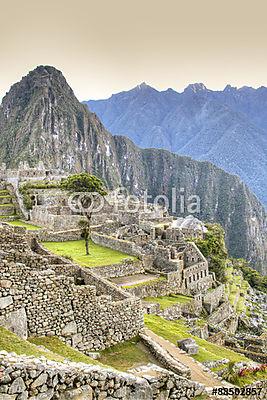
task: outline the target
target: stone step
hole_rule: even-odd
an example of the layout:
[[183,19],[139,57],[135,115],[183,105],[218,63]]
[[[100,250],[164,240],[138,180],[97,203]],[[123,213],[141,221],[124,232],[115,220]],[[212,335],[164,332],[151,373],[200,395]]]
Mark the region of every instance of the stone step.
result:
[[12,198],[9,194],[5,195],[1,195],[0,193],[0,205],[9,204],[13,203]]
[[16,214],[16,210],[14,205],[11,203],[9,204],[0,204],[0,216],[14,216]]
[[0,215],[0,223],[3,222],[8,222],[13,221],[17,219],[18,219],[18,215],[14,214],[15,215],[4,216]]
[[143,273],[145,274],[137,274],[115,278],[111,278],[110,280],[114,283],[121,287],[127,286],[128,287],[134,286],[155,280],[161,276],[158,274]]

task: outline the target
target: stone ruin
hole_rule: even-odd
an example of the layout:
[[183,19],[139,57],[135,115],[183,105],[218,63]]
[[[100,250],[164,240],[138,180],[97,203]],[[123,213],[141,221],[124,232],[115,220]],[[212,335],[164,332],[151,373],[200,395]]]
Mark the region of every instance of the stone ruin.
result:
[[[120,264],[103,266],[93,270],[80,267],[65,259],[51,254],[40,245],[39,239],[54,240],[69,240],[79,238],[80,232],[77,226],[82,216],[70,210],[66,193],[56,189],[38,189],[33,192],[34,206],[30,214],[31,221],[45,227],[38,233],[28,233],[22,228],[0,224],[0,323],[23,338],[34,336],[56,335],[66,343],[87,354],[93,351],[101,350],[129,339],[137,335],[143,336],[143,312],[150,312],[139,299],[177,293],[193,296],[190,303],[161,310],[152,304],[150,310],[167,319],[174,320],[184,315],[198,315],[203,308],[209,313],[208,324],[219,328],[222,334],[226,327],[234,332],[237,326],[237,320],[229,303],[224,301],[224,286],[216,282],[214,274],[210,273],[208,262],[195,244],[190,239],[205,238],[206,229],[203,223],[192,216],[174,219],[160,206],[150,205],[136,212],[136,201],[130,204],[130,210],[123,209],[124,197],[120,198],[119,205],[111,201],[106,201],[101,212],[93,216],[92,239],[95,243],[138,257],[137,261],[125,260]],[[144,379],[118,373],[104,375],[107,382],[113,379],[121,383],[114,398],[126,396],[134,400],[151,399],[186,398],[189,386],[192,390],[188,398],[203,392],[204,388],[194,382],[188,381],[189,371],[182,377],[183,368],[173,364],[168,355],[160,353],[160,359],[169,371],[153,366],[150,371],[159,371],[156,380],[157,390],[153,391],[153,382],[146,376],[150,374],[149,368],[144,369]],[[62,374],[70,373],[77,380],[84,372],[87,377],[75,391],[65,383],[71,398],[97,398],[91,385],[92,381],[96,382],[100,374],[105,374],[104,369],[85,371],[81,366],[68,364]],[[1,173],[2,179],[17,182],[25,180],[60,177],[60,172],[46,173],[40,164],[39,170],[32,171],[25,164],[18,173],[3,169]],[[17,375],[19,367],[15,366],[16,379],[11,379],[6,394],[5,400],[19,399],[21,395],[29,390],[36,396],[42,396],[43,389],[27,387],[29,380],[25,380],[23,375]],[[139,274],[149,275],[155,278],[150,284],[122,290],[115,282],[118,277],[135,276]],[[65,391],[47,380],[42,383],[55,398],[65,398]],[[10,368],[9,355],[0,352],[0,367]],[[209,333],[206,325],[195,335],[208,339]],[[185,351],[196,352],[197,347],[186,339]],[[30,371],[34,374],[34,365],[26,357],[23,362]],[[239,351],[246,355],[259,347],[256,342],[255,347]],[[172,390],[165,391],[166,382],[171,382]],[[216,342],[218,331],[209,340]],[[48,366],[42,365],[45,377]],[[61,370],[61,365],[54,365],[57,370]],[[150,343],[149,347],[155,349],[154,343]],[[87,385],[82,386],[86,379]]]
[[131,296],[111,283],[96,275],[89,269],[83,269],[73,265],[64,265],[64,260],[52,256],[39,254],[31,249],[31,237],[25,233],[23,228],[15,228],[0,224],[0,268],[1,272],[0,285],[0,324],[5,326],[22,337],[35,336],[56,335],[69,344],[84,352],[103,349],[137,335],[143,326],[143,318],[140,300]]
[[5,163],[2,163],[0,170],[0,180],[4,180],[7,182],[18,185],[20,183],[24,181],[39,180],[57,180],[63,177],[66,177],[66,175],[63,171],[56,169],[53,170],[45,168],[44,164],[40,161],[36,167],[30,167],[27,161],[21,161],[17,169],[13,169],[7,168]]

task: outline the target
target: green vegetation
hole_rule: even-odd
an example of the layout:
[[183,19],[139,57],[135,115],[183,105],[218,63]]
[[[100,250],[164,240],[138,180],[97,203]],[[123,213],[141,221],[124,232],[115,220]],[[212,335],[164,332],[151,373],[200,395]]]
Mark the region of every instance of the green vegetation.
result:
[[50,360],[62,362],[64,359],[60,356],[49,351],[41,350],[36,346],[26,340],[21,339],[16,335],[3,327],[0,327],[0,349],[9,352],[14,352],[19,355],[22,355],[38,357],[44,356]]
[[266,380],[267,378],[267,366],[264,364],[259,365],[255,367],[247,367],[240,369],[236,368],[234,363],[230,362],[227,367],[223,374],[223,378],[229,382],[240,387],[251,384],[256,381],[261,380]]
[[248,281],[244,280],[242,274],[238,273],[231,265],[228,265],[226,269],[226,277],[225,292],[230,302],[230,303],[237,313],[247,312],[247,308],[245,302],[246,296],[249,286]]
[[246,260],[242,259],[231,259],[232,265],[234,269],[241,270],[243,274],[244,278],[250,285],[251,286],[256,289],[264,292],[267,293],[267,276],[263,276],[257,271],[250,267],[248,262]]
[[248,359],[242,355],[223,347],[209,342],[205,340],[190,334],[189,329],[182,320],[174,321],[168,321],[161,317],[149,314],[151,315],[145,315],[145,322],[146,326],[158,335],[164,338],[177,345],[177,340],[188,338],[192,338],[196,341],[199,346],[199,351],[197,355],[193,356],[196,360],[200,362],[218,360],[226,358],[234,362],[244,361],[248,361]]
[[59,188],[60,186],[60,182],[55,181],[51,181],[42,180],[38,181],[29,181],[20,186],[19,190],[23,198],[23,201],[25,206],[28,210],[32,209],[33,205],[32,191],[35,189],[50,189]]
[[14,204],[12,203],[7,203],[3,204],[0,204],[0,207],[5,208],[10,207],[14,207]]
[[91,241],[90,242],[91,255],[84,255],[84,240],[79,240],[77,241],[55,242],[43,242],[44,247],[57,255],[65,257],[70,258],[76,263],[82,266],[89,267],[95,267],[108,265],[117,264],[121,263],[125,258],[129,259],[136,260],[136,258],[128,255],[119,251],[113,250],[96,244]]
[[144,298],[144,300],[150,302],[155,303],[159,303],[160,305],[161,310],[163,310],[176,304],[188,304],[192,299],[192,297],[181,295],[177,295],[173,294],[168,296],[150,297]]
[[97,204],[99,199],[95,196],[96,192],[100,197],[107,195],[104,185],[103,181],[95,176],[91,175],[87,173],[82,173],[78,174],[72,175],[61,181],[61,188],[68,191],[75,193],[81,193],[79,192],[94,194],[93,196],[89,195],[81,196],[77,196],[76,199],[77,204],[76,205],[79,212],[87,218],[80,221],[81,235],[85,242],[86,255],[90,255],[89,247],[91,235],[91,225],[92,211],[91,209],[94,204]]
[[[92,365],[99,365],[100,363],[85,355],[65,344],[56,337],[50,337],[30,338],[27,342],[27,340],[22,339],[15,334],[3,327],[0,327],[0,350],[4,350],[8,352],[13,352],[19,355],[33,356],[37,358],[42,357],[46,358],[53,361],[62,362],[66,359],[75,362],[79,362],[86,363]],[[40,348],[37,346],[42,346],[46,348],[44,349]]]
[[41,227],[34,225],[31,224],[25,221],[19,220],[13,220],[15,221],[11,221],[7,223],[13,226],[19,226],[24,227],[28,230],[37,230],[41,229]]
[[106,190],[105,190],[103,181],[95,176],[87,173],[79,173],[81,174],[76,174],[72,175],[61,181],[60,186],[63,190],[67,190],[73,192],[94,192],[98,193],[103,196],[107,194]]
[[55,337],[45,337],[29,338],[29,342],[34,344],[38,346],[43,346],[51,352],[65,359],[67,359],[73,362],[79,362],[94,365],[100,365],[100,363],[90,357],[89,357],[82,353],[67,345],[58,338],[54,336]]
[[137,337],[130,340],[116,345],[102,351],[100,361],[104,364],[109,365],[119,370],[124,371],[128,370],[128,369],[137,367],[141,365],[147,364],[153,361],[152,357],[148,351],[142,343],[138,337]]
[[218,224],[205,224],[208,230],[205,235],[205,239],[192,239],[196,244],[199,248],[203,255],[208,259],[209,263],[209,267],[210,271],[214,272],[218,280],[223,283],[226,281],[225,272],[227,257],[227,251],[224,238],[225,234],[223,228]]
[[129,289],[141,286],[148,286],[155,285],[155,284],[166,280],[166,278],[162,276],[159,277],[154,279],[153,279],[136,283],[132,285],[126,285],[121,287],[124,289]]

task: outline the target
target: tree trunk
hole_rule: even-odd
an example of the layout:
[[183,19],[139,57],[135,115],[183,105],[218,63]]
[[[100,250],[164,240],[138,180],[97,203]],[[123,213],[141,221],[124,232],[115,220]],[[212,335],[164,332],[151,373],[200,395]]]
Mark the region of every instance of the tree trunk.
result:
[[89,249],[89,238],[88,236],[85,240],[86,254],[87,255],[89,255],[90,254]]

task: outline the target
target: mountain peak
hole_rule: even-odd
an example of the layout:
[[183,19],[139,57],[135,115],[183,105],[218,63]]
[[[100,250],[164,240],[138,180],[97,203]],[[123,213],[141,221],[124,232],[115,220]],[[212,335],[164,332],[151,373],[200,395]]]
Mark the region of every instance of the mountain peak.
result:
[[237,89],[237,87],[234,87],[229,84],[227,85],[226,86],[223,91],[224,92],[226,93],[227,91],[228,93],[231,92],[238,90]]
[[39,74],[45,73],[51,75],[62,75],[62,72],[54,67],[55,66],[43,65],[39,65],[32,71],[28,73],[30,74],[35,72],[37,73],[41,73]]
[[40,65],[31,71],[18,82],[13,85],[10,90],[3,99],[2,103],[3,107],[10,107],[10,104],[16,105],[23,108],[35,98],[36,100],[38,92],[38,97],[42,96],[46,97],[49,90],[53,94],[54,100],[59,94],[59,98],[62,98],[62,92],[68,97],[75,97],[73,92],[66,80],[61,71],[51,66]]
[[157,90],[147,84],[146,82],[142,82],[142,83],[136,86],[133,90],[137,91],[152,90]]
[[191,92],[196,93],[206,91],[208,90],[206,86],[202,83],[193,83],[195,84],[190,84],[185,88],[184,92]]

